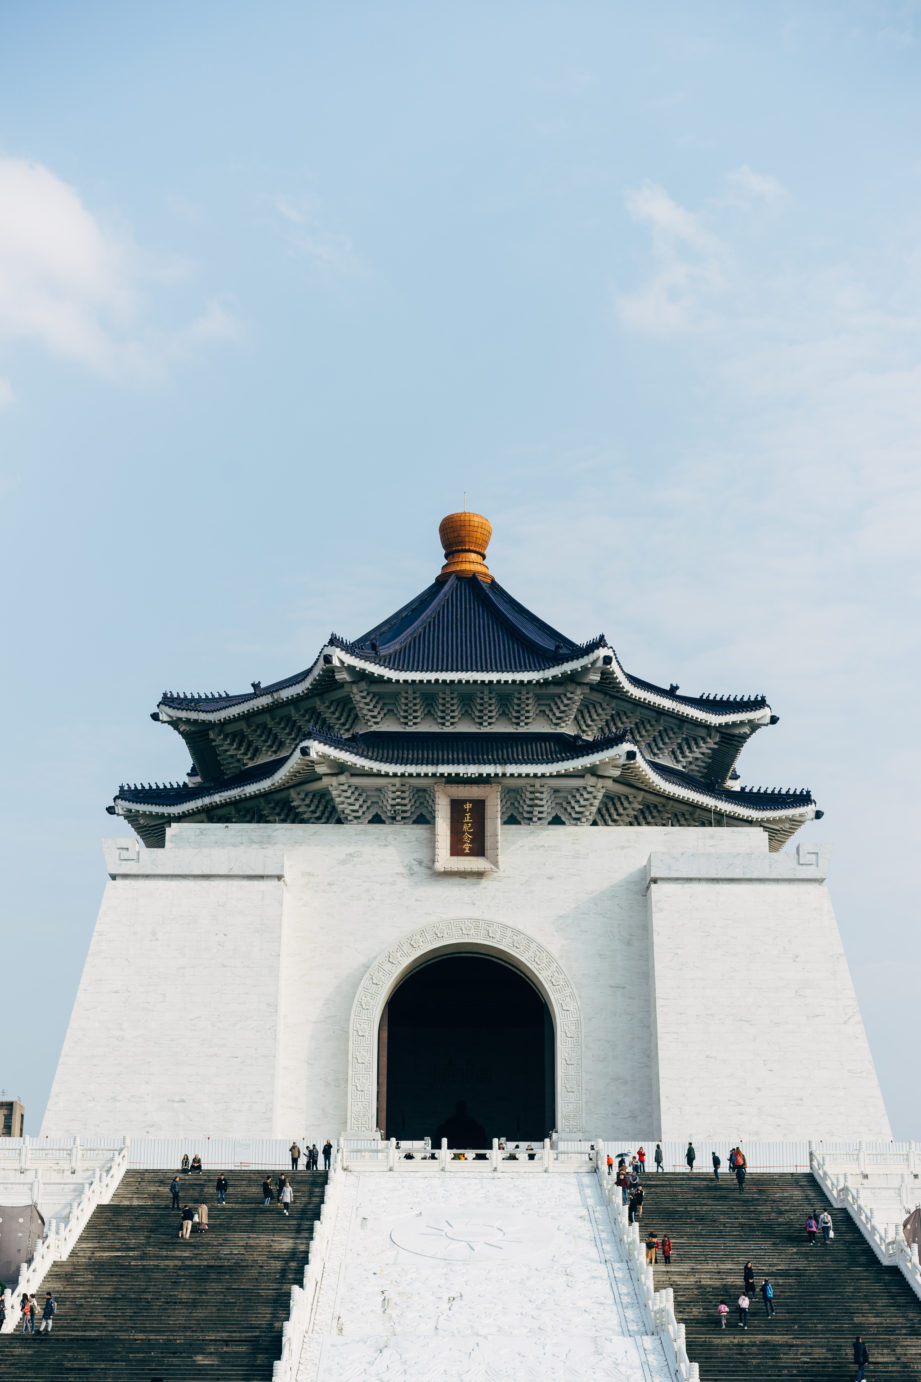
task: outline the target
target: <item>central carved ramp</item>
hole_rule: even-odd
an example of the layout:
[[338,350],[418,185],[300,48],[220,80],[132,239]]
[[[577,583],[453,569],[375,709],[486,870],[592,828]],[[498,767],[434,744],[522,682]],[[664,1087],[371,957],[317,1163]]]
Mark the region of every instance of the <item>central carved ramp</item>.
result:
[[625,1382],[664,1382],[671,1377],[659,1339],[647,1334],[627,1265],[612,1234],[594,1175],[489,1174],[470,1168],[461,1173],[349,1173],[345,1177],[312,1326],[302,1353],[297,1382],[355,1382],[359,1379],[424,1382],[513,1382],[540,1377],[601,1378]]

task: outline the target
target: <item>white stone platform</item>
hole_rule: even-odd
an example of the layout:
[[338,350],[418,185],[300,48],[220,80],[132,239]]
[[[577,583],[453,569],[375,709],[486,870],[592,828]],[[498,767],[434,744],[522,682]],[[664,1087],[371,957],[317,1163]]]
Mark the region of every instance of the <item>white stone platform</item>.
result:
[[358,1382],[364,1378],[389,1382],[515,1382],[545,1377],[609,1379],[613,1382],[664,1382],[672,1376],[659,1339],[646,1333],[645,1317],[593,1175],[557,1177],[507,1174],[472,1178],[400,1173],[345,1175],[312,1322],[301,1356],[297,1382]]

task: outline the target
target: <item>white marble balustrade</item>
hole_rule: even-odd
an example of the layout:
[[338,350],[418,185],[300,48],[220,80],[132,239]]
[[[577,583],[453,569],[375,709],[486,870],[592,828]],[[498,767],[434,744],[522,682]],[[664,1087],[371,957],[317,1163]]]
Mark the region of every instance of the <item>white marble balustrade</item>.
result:
[[831,1154],[815,1148],[811,1154],[811,1169],[817,1181],[834,1205],[848,1212],[882,1264],[899,1268],[917,1295],[921,1298],[921,1267],[917,1245],[908,1246],[903,1233],[903,1221],[912,1210],[921,1204],[921,1178],[919,1174],[917,1146],[913,1142],[898,1150],[877,1152],[860,1142],[850,1157],[838,1152]]
[[[22,1294],[36,1291],[53,1263],[67,1258],[95,1207],[111,1199],[129,1164],[129,1142],[126,1137],[118,1149],[110,1149],[107,1158],[99,1165],[94,1151],[94,1169],[90,1180],[85,1183],[76,1180],[77,1170],[74,1165],[74,1185],[83,1184],[82,1194],[68,1199],[65,1213],[56,1218],[46,1218],[45,1234],[28,1263],[23,1264],[16,1285],[3,1292],[7,1315],[2,1332],[12,1332],[20,1318],[19,1302]],[[49,1191],[55,1182],[39,1174],[30,1182],[29,1189],[30,1199],[19,1198],[11,1203],[37,1204],[40,1210],[49,1203],[44,1194],[46,1186]],[[55,1170],[54,1157],[47,1156],[37,1158],[46,1175]],[[73,1139],[67,1151],[75,1164],[80,1160],[79,1144]],[[32,1175],[38,1167],[24,1164],[22,1173]],[[35,1150],[53,1150],[46,1146]]]

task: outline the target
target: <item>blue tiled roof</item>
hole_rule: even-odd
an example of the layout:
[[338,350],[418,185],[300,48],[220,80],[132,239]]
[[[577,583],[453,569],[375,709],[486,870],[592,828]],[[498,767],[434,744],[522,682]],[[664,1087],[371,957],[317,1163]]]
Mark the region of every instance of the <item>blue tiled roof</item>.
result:
[[372,731],[337,740],[332,736],[325,736],[331,744],[376,763],[398,766],[470,765],[475,766],[504,765],[551,766],[605,751],[624,742],[626,732],[593,741],[562,733],[542,733],[452,732]]
[[307,678],[312,669],[308,668],[263,687],[260,683],[253,683],[253,689],[249,692],[233,694],[225,692],[221,693],[200,693],[164,691],[159,703],[172,709],[219,710],[245,704],[265,695],[284,690],[297,684]]
[[403,672],[483,672],[506,673],[543,671],[573,661],[605,643],[602,636],[586,644],[576,643],[531,613],[496,582],[489,583],[474,577],[451,577],[443,583],[433,583],[415,599],[355,641],[332,640],[353,655]]
[[145,784],[121,784],[116,795],[116,801],[169,805],[187,801],[192,802],[200,797],[212,796],[216,793],[259,782],[270,778],[290,757],[290,753],[249,766],[240,772],[217,783],[192,786],[186,782]]
[[[487,583],[475,577],[451,577],[443,583],[434,582],[405,606],[354,641],[332,634],[328,644],[385,672],[455,676],[493,674],[513,678],[518,674],[540,674],[584,659],[607,643],[603,635],[584,643],[577,643],[525,608],[497,582]],[[322,684],[312,677],[315,672],[332,671],[315,666],[268,685],[254,683],[252,691],[235,695],[223,694],[200,695],[164,693],[160,704],[169,710],[211,713],[232,710],[309,682],[316,691]],[[765,696],[687,696],[624,673],[629,685],[672,703],[677,711],[687,708],[729,718],[767,707]]]
[[[501,772],[502,765],[540,769],[559,766],[618,747],[630,737],[626,732],[592,740],[562,733],[501,733],[373,731],[342,738],[316,728],[310,730],[309,742],[330,747],[379,767],[488,767],[493,764]],[[188,805],[272,778],[291,758],[290,753],[258,764],[217,784],[195,786],[176,784],[120,787],[115,800],[135,807]],[[736,791],[705,783],[689,774],[655,761],[648,765],[661,778],[737,807],[784,810],[813,804],[813,797],[808,790],[763,791],[746,788]]]
[[774,805],[778,807],[794,807],[814,804],[814,797],[808,788],[754,788],[743,786],[738,789],[731,789],[703,783],[692,775],[670,765],[651,761],[651,765],[659,776],[680,786],[714,795],[719,799],[764,809]]

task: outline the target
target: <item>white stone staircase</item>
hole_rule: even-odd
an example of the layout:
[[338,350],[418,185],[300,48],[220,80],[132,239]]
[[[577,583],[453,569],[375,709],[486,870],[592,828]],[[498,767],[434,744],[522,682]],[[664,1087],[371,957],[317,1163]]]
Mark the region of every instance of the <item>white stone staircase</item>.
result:
[[552,1377],[610,1379],[614,1382],[665,1382],[673,1377],[659,1337],[648,1333],[648,1320],[595,1175],[446,1175],[399,1172],[342,1174],[322,1270],[297,1373],[298,1382],[409,1382],[513,1382]]

